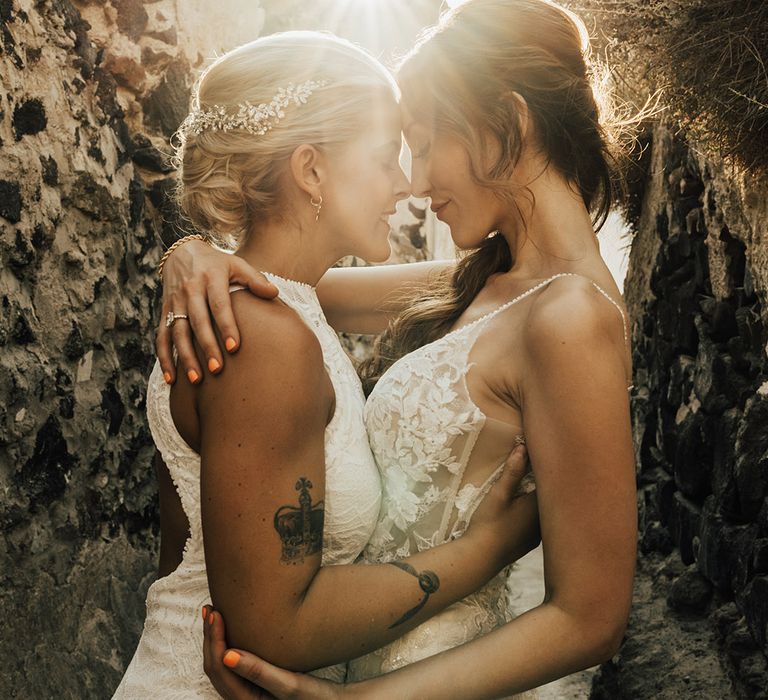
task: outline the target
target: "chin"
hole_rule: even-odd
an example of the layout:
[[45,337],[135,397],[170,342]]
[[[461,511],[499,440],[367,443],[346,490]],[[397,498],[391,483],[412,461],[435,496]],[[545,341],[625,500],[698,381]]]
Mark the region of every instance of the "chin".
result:
[[457,248],[464,251],[474,249],[480,246],[482,242],[487,236],[480,236],[474,232],[458,231],[454,233],[454,229],[451,229],[451,235],[453,242]]
[[386,244],[387,245],[370,249],[362,253],[356,255],[361,258],[370,263],[382,263],[388,261],[392,253],[391,246],[388,240]]

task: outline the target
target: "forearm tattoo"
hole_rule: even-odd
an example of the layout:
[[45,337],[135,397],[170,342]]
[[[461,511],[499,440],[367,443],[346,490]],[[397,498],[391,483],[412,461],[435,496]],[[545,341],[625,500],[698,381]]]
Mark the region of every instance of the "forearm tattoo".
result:
[[284,505],[277,510],[274,517],[274,526],[281,540],[282,546],[281,562],[294,564],[303,563],[305,556],[313,555],[322,551],[324,516],[324,506],[322,500],[313,505],[309,490],[313,487],[312,482],[302,476],[296,483],[295,488],[299,493],[299,506]]
[[422,572],[418,572],[411,566],[405,562],[397,561],[390,562],[390,564],[416,577],[418,580],[420,588],[424,591],[424,597],[415,607],[409,610],[399,619],[388,627],[391,629],[407,621],[417,614],[426,604],[431,594],[436,592],[439,588],[440,584],[439,578],[436,573],[426,570]]

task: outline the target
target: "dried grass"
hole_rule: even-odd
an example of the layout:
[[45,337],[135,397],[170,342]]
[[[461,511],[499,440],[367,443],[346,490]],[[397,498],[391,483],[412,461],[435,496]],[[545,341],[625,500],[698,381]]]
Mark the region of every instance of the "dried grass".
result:
[[768,3],[764,0],[573,0],[569,5],[586,19],[592,30],[596,45],[611,67],[619,95],[642,106],[649,94],[659,90],[661,102],[671,119],[704,148],[712,151],[757,175],[768,175]]

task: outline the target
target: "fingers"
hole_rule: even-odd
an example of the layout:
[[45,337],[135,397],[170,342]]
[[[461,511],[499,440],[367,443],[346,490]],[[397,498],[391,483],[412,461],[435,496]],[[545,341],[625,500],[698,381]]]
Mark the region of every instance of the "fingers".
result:
[[527,451],[524,444],[520,444],[515,446],[508,456],[493,488],[502,498],[513,500],[519,496],[519,490],[522,480],[526,473],[527,457]]
[[214,374],[220,372],[223,367],[223,360],[222,353],[213,329],[206,296],[202,294],[189,296],[187,312],[189,319],[190,341],[192,333],[199,348],[204,368]]
[[164,378],[167,384],[173,384],[177,376],[177,370],[173,352],[173,345],[171,329],[166,325],[166,321],[168,314],[173,308],[174,303],[179,303],[174,301],[174,295],[168,291],[168,287],[164,287],[161,311],[155,342],[156,352]]
[[[232,309],[231,296],[227,280],[216,279],[209,282],[207,290],[210,307],[217,327],[221,336],[224,340],[224,345],[227,351],[231,353],[236,351],[240,344],[239,332]],[[201,338],[198,338],[207,356],[212,357],[213,348],[203,343]],[[219,347],[217,342],[214,347],[218,351]]]
[[525,474],[527,469],[527,450],[525,444],[517,444],[505,461],[504,473],[507,478],[519,481]]
[[[199,360],[195,351],[192,338],[191,325],[189,319],[180,319],[175,321],[171,327],[171,333],[172,341],[178,355],[178,367],[180,372],[183,372],[191,383],[195,384],[202,380],[203,376],[201,369]],[[179,311],[179,313],[187,313],[185,312]]]
[[210,676],[212,665],[213,654],[211,649],[212,643],[210,631],[210,625],[208,622],[208,617],[210,614],[210,606],[205,605],[202,609],[203,629],[203,664],[205,673]]
[[[315,694],[310,694],[314,679],[279,668],[250,653],[239,650],[230,649],[223,655],[223,661],[226,666],[243,678],[263,689],[278,699],[300,697],[320,697]],[[299,694],[300,689],[306,693]],[[302,682],[304,687],[300,688]]]
[[157,357],[165,380],[167,384],[172,384],[176,378],[176,368],[173,360],[172,341],[170,332],[165,323],[165,315],[163,315],[156,336],[155,344]]
[[231,256],[230,277],[230,282],[234,284],[240,284],[249,288],[252,293],[262,298],[271,299],[278,295],[278,289],[261,273],[257,271],[243,259],[237,256]]
[[254,687],[225,667],[222,661],[226,652],[225,626],[223,617],[207,605],[202,609],[204,634],[203,647],[203,660],[204,670],[215,690],[223,697],[229,700],[262,700],[269,697],[259,689]]

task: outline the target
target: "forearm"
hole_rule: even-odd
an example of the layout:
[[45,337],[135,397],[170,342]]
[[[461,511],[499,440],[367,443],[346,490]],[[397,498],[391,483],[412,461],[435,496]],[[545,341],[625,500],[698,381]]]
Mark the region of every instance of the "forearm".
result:
[[428,284],[431,277],[449,269],[454,264],[450,261],[430,261],[426,262],[349,268],[332,268],[324,275],[317,287],[318,298],[330,325],[339,332],[377,334],[385,330],[390,320],[399,314],[411,300],[408,291]]
[[238,615],[227,616],[230,644],[256,653],[269,661],[293,670],[306,671],[357,657],[392,641],[446,607],[468,595],[486,583],[503,565],[498,556],[489,554],[483,544],[466,537],[398,561],[419,574],[419,578],[392,564],[323,566],[318,570],[304,594],[289,613],[281,614],[282,622],[273,615],[267,621],[258,605],[254,605],[253,616],[241,609]]
[[[505,697],[541,686],[554,680],[605,661],[615,653],[623,625],[600,624],[588,616],[570,613],[551,603],[544,603],[494,631],[470,642],[378,678],[349,686],[349,695],[369,700],[393,698],[428,700],[476,700]],[[455,673],[457,669],[472,669],[472,673]]]

